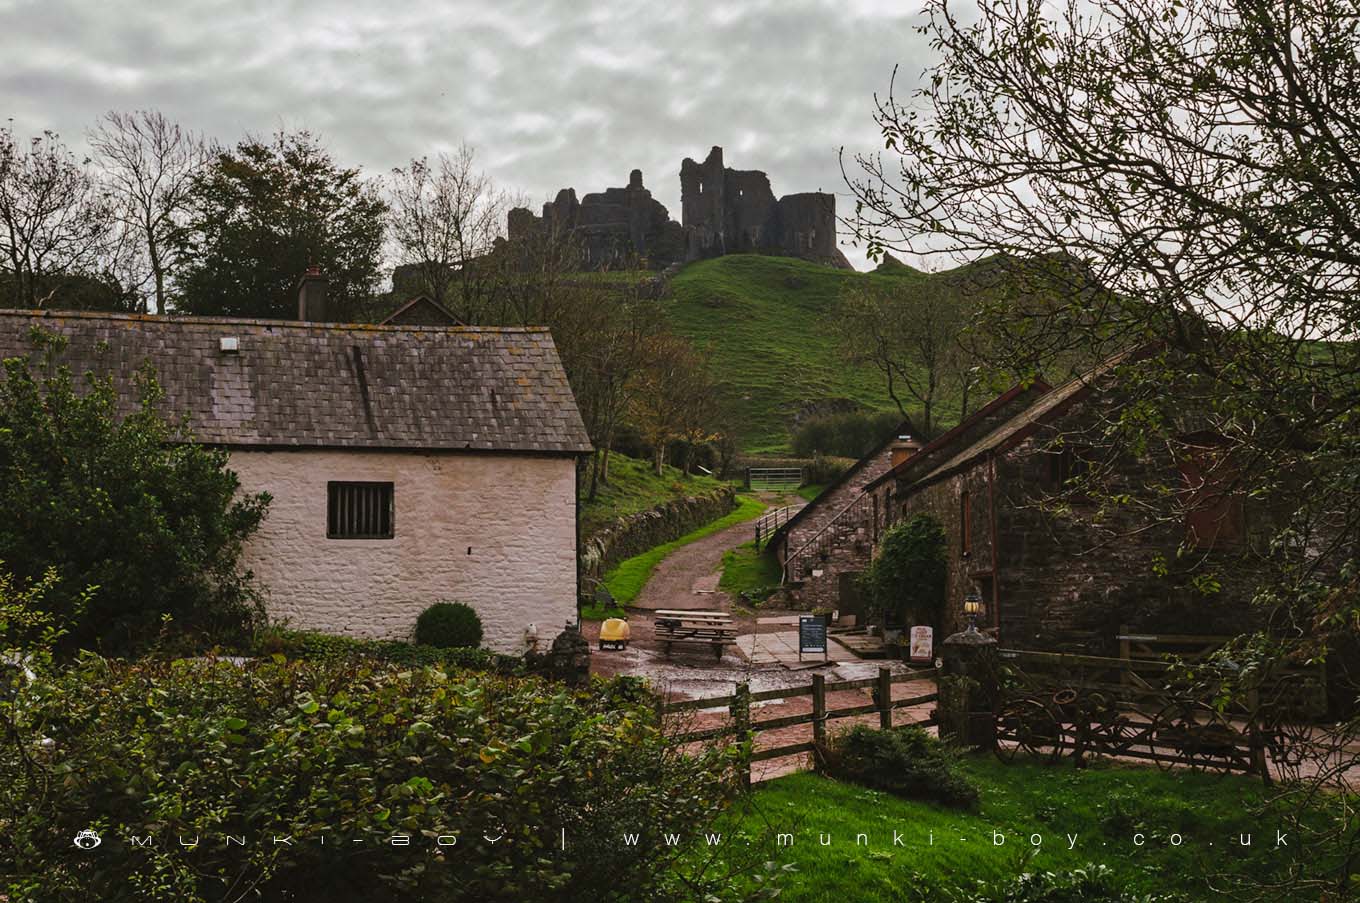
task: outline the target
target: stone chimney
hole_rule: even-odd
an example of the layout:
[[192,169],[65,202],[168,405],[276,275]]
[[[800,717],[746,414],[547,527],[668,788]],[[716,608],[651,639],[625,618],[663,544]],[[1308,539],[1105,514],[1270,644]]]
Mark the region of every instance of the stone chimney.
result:
[[309,266],[299,282],[298,291],[298,320],[305,322],[325,322],[329,321],[327,300],[328,278],[322,275],[318,266]]
[[902,435],[895,440],[891,447],[891,468],[896,468],[918,452],[923,447],[922,443],[910,436]]

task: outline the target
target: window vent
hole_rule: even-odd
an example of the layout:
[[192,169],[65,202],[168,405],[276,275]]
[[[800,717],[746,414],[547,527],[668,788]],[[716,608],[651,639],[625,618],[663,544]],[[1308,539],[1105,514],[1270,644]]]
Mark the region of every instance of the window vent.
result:
[[389,482],[328,482],[328,510],[327,537],[333,539],[389,539],[393,537],[394,505],[394,485]]

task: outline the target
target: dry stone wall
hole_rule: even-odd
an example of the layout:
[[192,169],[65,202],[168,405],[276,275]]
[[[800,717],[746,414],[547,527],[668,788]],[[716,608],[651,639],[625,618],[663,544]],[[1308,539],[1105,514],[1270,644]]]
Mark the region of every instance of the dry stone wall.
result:
[[597,579],[620,562],[662,544],[670,542],[731,512],[736,506],[735,493],[729,486],[713,492],[674,500],[640,513],[625,516],[583,538],[580,554],[581,575]]

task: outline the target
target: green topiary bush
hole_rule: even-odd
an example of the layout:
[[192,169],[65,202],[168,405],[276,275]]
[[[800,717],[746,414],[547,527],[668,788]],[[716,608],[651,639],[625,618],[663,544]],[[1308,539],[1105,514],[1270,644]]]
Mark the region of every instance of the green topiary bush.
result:
[[[84,655],[72,668],[0,677],[0,863],[0,899],[55,901],[201,901],[245,898],[298,901],[591,901],[708,899],[719,888],[690,868],[703,854],[703,832],[737,797],[745,744],[699,749],[684,748],[664,730],[654,703],[635,683],[602,683],[578,691],[537,679],[389,667],[353,656],[320,662],[268,659],[238,665],[214,660],[118,661]],[[103,839],[97,855],[73,854],[72,838],[89,828]],[[668,894],[679,874],[700,881]],[[684,843],[668,844],[666,831],[683,833]],[[245,836],[245,845],[227,845],[225,836]],[[187,850],[179,841],[196,837],[199,845]]]
[[476,648],[480,646],[483,636],[483,628],[479,617],[471,606],[460,602],[439,602],[424,610],[416,621],[415,636],[417,644],[445,648]]
[[957,808],[974,809],[978,802],[978,789],[960,772],[954,753],[920,727],[904,726],[886,730],[877,730],[864,725],[857,725],[833,737],[822,753],[828,775],[908,798],[931,801]]

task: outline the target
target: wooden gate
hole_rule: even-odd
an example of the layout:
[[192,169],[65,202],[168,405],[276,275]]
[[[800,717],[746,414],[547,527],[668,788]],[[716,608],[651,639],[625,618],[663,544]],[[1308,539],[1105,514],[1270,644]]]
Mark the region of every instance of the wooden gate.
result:
[[747,489],[755,491],[796,491],[803,483],[803,469],[798,467],[786,468],[767,468],[747,467]]

